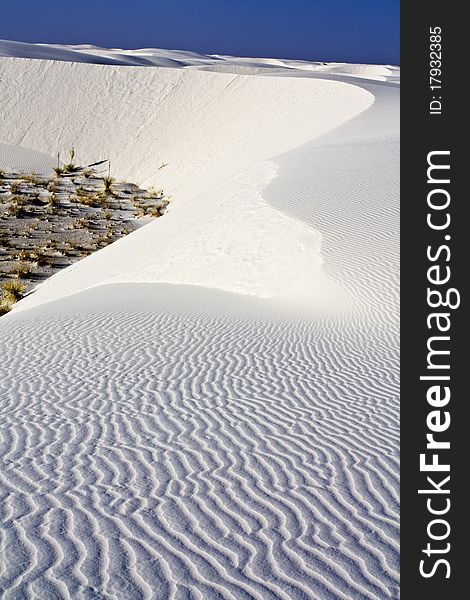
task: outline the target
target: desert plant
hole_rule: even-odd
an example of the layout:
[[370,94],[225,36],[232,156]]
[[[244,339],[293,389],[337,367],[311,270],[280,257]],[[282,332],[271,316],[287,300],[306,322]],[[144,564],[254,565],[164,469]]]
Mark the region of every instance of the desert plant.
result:
[[4,283],[2,287],[3,295],[3,301],[7,303],[14,303],[22,299],[27,289],[25,285],[17,281],[10,281]]
[[137,215],[139,217],[146,217],[150,216],[155,217],[159,217],[160,213],[157,207],[153,207],[148,205],[142,205],[139,209]]
[[76,247],[74,243],[73,242],[69,242],[67,248],[64,249],[63,252],[64,255],[72,255],[76,251]]
[[32,255],[32,254],[30,251],[22,249],[17,255],[17,259],[20,261],[26,261],[30,259]]
[[103,200],[102,196],[100,194],[92,195],[87,195],[79,194],[74,201],[80,204],[91,207],[98,207],[102,204]]
[[22,195],[14,195],[10,200],[10,205],[14,204],[14,205],[23,207],[28,205],[30,200],[26,197]]
[[21,177],[22,180],[26,182],[32,183],[33,185],[37,185],[41,183],[41,181],[39,177],[36,173],[33,173],[29,174],[23,174]]
[[44,266],[48,265],[52,262],[51,261],[50,257],[45,254],[41,249],[36,249],[31,258],[39,266]]
[[80,171],[80,167],[77,166],[72,164],[66,164],[68,165],[64,165],[64,174],[71,174],[76,173]]
[[11,308],[11,304],[3,300],[0,303],[0,317],[10,312]]
[[90,222],[88,218],[83,217],[76,219],[73,223],[73,228],[76,229],[86,229],[90,226]]
[[11,203],[10,204],[8,208],[8,215],[17,218],[24,218],[28,213],[27,209],[25,208],[25,204],[23,201],[17,202],[15,201]]
[[58,197],[55,193],[51,193],[53,194],[48,198],[48,203],[50,207],[56,207],[60,206],[60,200]]
[[156,197],[160,199],[164,197],[164,193],[163,189],[159,189],[152,187],[147,191],[147,192],[149,196],[154,197]]
[[115,182],[114,178],[110,176],[105,176],[107,177],[103,177],[104,190],[105,194],[113,194],[112,186]]
[[112,239],[108,236],[110,235],[105,235],[101,237],[99,237],[96,241],[96,242],[99,247],[103,247],[109,245],[111,242],[112,244]]
[[64,175],[65,171],[63,167],[57,166],[59,167],[54,167],[54,169],[53,169],[55,173],[56,177],[61,177]]
[[63,166],[63,171],[65,174],[69,174],[74,173],[80,170],[80,167],[77,167],[74,162],[75,155],[75,151],[73,146],[69,152],[69,162]]
[[10,273],[16,275],[17,278],[24,278],[31,274],[33,269],[32,268],[32,264],[29,262],[24,261],[20,261],[11,269]]

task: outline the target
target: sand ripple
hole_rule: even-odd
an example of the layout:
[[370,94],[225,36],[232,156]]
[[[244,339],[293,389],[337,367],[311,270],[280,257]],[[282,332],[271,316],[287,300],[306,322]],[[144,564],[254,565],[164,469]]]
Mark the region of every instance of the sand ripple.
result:
[[4,558],[1,579],[6,598],[334,598],[398,598],[398,465],[397,356],[385,348],[395,345],[385,330],[375,342],[347,323],[297,322],[198,312],[190,315],[164,305],[138,313],[123,309],[53,317],[41,316],[6,319],[2,325],[1,408],[3,424],[1,496]]

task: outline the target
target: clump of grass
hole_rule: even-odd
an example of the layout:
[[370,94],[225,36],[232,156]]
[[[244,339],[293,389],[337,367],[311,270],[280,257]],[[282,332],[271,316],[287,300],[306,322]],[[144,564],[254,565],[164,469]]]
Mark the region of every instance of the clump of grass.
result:
[[53,169],[57,177],[62,177],[67,174],[72,174],[77,172],[81,169],[74,163],[75,155],[75,150],[73,146],[69,152],[69,162],[65,164],[61,167],[59,163],[60,161],[60,152],[58,155],[58,165]]
[[69,163],[70,164],[65,165],[63,169],[64,169],[64,174],[71,174],[76,173],[80,171],[80,167],[77,166]]
[[21,261],[19,263],[12,268],[10,272],[15,275],[16,275],[17,278],[25,278],[32,273],[33,270],[31,262]]
[[55,192],[60,191],[60,186],[61,184],[56,181],[58,180],[52,179],[48,182],[46,189],[48,190],[46,191]]
[[30,259],[32,255],[33,254],[29,251],[22,249],[17,255],[18,260],[22,261],[26,261]]
[[28,182],[34,185],[37,185],[41,183],[41,181],[37,173],[32,173],[30,174],[25,174],[21,176],[21,179],[26,182]]
[[138,215],[140,217],[147,217],[152,216],[150,217],[156,218],[160,217],[162,213],[160,207],[158,206],[149,206],[144,205],[139,208]]
[[43,246],[43,250],[52,250],[56,248],[57,244],[56,240],[55,240],[51,238],[45,241]]
[[8,214],[16,218],[23,218],[27,215],[28,211],[27,211],[26,207],[28,203],[27,199],[21,196],[14,196],[10,201],[8,209]]
[[69,161],[68,163],[64,165],[63,170],[65,174],[70,174],[75,173],[80,170],[80,166],[79,168],[74,162],[75,156],[75,152],[74,147],[72,147],[69,152]]
[[11,308],[11,303],[8,302],[4,300],[0,301],[0,317],[10,312]]
[[56,194],[55,193],[51,193],[53,194],[48,198],[48,203],[50,207],[56,207],[60,206],[60,200]]
[[107,177],[103,177],[103,181],[104,189],[105,194],[109,194],[113,195],[112,185],[115,183],[115,178],[114,178],[110,176],[105,176]]
[[152,187],[148,189],[148,195],[159,198],[159,199],[163,198],[164,194],[164,193],[163,189],[159,189]]
[[3,302],[9,304],[15,303],[23,298],[27,288],[24,284],[17,281],[9,281],[4,283],[2,287],[3,295]]
[[27,206],[28,204],[28,200],[29,199],[24,196],[20,195],[14,195],[10,200],[10,204],[14,204],[18,206]]
[[42,250],[38,248],[34,252],[31,257],[37,265],[37,266],[41,267],[42,266],[46,266],[51,264],[51,258],[45,254]]
[[80,193],[72,200],[76,203],[91,207],[99,207],[102,203],[102,199],[99,194],[93,195],[87,195]]
[[5,173],[1,168],[0,170],[0,180],[4,179],[5,177]]
[[112,238],[108,235],[104,235],[104,236],[97,238],[96,242],[98,247],[104,247],[112,243]]
[[67,247],[63,250],[64,255],[68,256],[72,255],[77,251],[76,244],[73,242],[68,242]]
[[90,221],[88,218],[82,217],[74,220],[72,225],[73,229],[88,229],[90,225]]

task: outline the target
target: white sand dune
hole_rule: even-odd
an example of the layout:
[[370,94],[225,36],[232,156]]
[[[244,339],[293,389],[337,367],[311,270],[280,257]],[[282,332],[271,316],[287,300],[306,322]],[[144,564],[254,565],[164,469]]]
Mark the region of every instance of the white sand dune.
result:
[[50,174],[57,163],[57,158],[55,159],[50,155],[17,145],[11,145],[0,143],[0,169],[10,172],[18,172],[42,174]]
[[4,555],[0,581],[6,598],[199,598],[398,599],[398,111],[397,68],[385,66],[335,65],[266,59],[245,59],[156,50],[108,51],[87,46],[51,47],[3,42],[0,48],[0,68],[6,91],[0,142],[50,155],[73,144],[85,162],[110,157],[115,171],[140,183],[161,186],[175,197],[169,214],[51,278],[0,321],[2,442],[4,467],[0,478]]

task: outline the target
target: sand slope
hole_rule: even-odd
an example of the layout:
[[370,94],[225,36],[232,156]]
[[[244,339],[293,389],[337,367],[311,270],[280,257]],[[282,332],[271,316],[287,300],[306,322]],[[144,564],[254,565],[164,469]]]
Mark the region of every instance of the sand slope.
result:
[[[175,68],[70,63],[67,52],[55,61],[44,60],[44,47],[20,49],[36,59],[0,58],[0,70],[9,83],[1,142],[47,153],[72,143],[92,161],[101,150],[138,182],[161,184],[175,195],[170,214],[50,279],[0,322],[4,470],[1,480],[4,565],[0,581],[7,598],[240,598],[329,599],[398,598],[398,92],[395,69],[268,61],[174,54]],[[75,105],[58,105],[40,95],[51,86],[57,90],[81,90]],[[67,49],[107,61],[118,52],[87,47]],[[158,51],[141,51],[157,64]],[[7,44],[4,53],[19,54]]]

